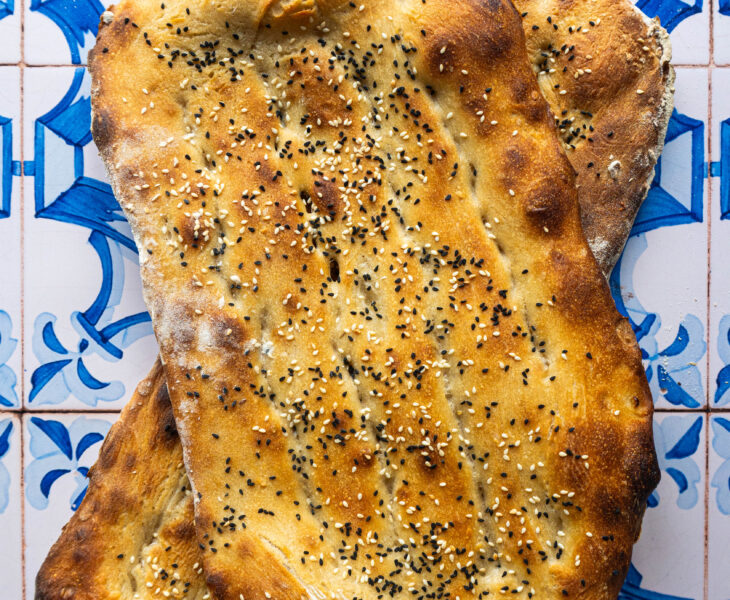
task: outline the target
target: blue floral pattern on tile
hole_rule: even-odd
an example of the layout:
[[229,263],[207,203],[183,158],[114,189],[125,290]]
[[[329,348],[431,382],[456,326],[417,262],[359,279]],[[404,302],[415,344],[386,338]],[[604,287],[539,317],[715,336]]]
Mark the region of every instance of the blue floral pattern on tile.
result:
[[[697,485],[700,480],[700,470],[693,456],[698,450],[703,424],[703,415],[669,415],[660,422],[654,421],[654,435],[659,465],[662,471],[667,474],[676,485],[678,495],[676,503],[679,508],[686,510],[696,506],[698,499],[698,492]],[[649,507],[656,507],[660,501],[659,493],[655,490],[651,495],[648,501]]]
[[62,343],[56,333],[57,317],[49,313],[43,313],[36,318],[33,337],[33,351],[41,365],[31,374],[31,388],[28,399],[31,405],[59,404],[71,395],[89,406],[97,406],[98,402],[118,400],[124,393],[125,387],[120,381],[105,382],[95,377],[89,369],[84,359],[96,355],[108,361],[114,361],[122,358],[124,349],[141,337],[151,333],[150,317],[146,312],[115,319],[115,311],[120,301],[124,285],[123,253],[130,252],[118,244],[110,242],[97,232],[93,232],[89,242],[96,248],[102,263],[103,276],[101,289],[93,304],[85,311],[74,311],[71,315],[71,323],[78,336],[74,349]]
[[9,489],[11,480],[9,471],[3,462],[3,458],[8,452],[10,448],[10,437],[13,431],[14,422],[10,419],[4,419],[0,421],[0,515],[5,511],[9,503]]
[[59,341],[54,329],[56,317],[48,313],[43,313],[36,318],[33,340],[33,351],[42,364],[32,373],[29,400],[30,405],[51,405],[61,403],[72,395],[93,408],[101,401],[113,401],[118,399],[124,394],[124,387],[121,382],[103,382],[92,375],[84,362],[84,356],[100,349],[91,346],[88,339],[82,337],[78,343],[78,351],[70,351]]
[[718,354],[724,366],[719,372],[716,379],[716,389],[714,397],[714,403],[718,406],[724,406],[730,403],[730,315],[724,315],[720,321],[718,329]]
[[[124,260],[137,261],[136,248],[128,226],[108,184],[85,175],[84,147],[91,142],[90,97],[81,91],[85,73],[84,68],[77,68],[68,91],[55,107],[36,121],[34,141],[34,161],[25,163],[25,172],[34,177],[35,216],[78,226],[90,230],[89,241],[100,261],[102,273],[99,292],[88,308],[74,311],[70,317],[72,326],[79,336],[72,349],[60,341],[56,333],[56,315],[42,314],[36,317],[32,348],[41,365],[31,375],[30,405],[57,404],[72,395],[91,407],[100,401],[118,400],[125,393],[122,382],[103,382],[91,373],[84,358],[95,354],[109,361],[121,360],[125,348],[141,337],[152,333],[148,312],[125,315],[117,314],[124,286]],[[45,156],[53,156],[57,162],[59,155],[67,156],[72,166],[72,175],[65,169],[47,169]]]
[[0,115],[0,219],[9,217],[11,209],[12,179],[14,175],[19,174],[14,172],[14,165],[12,157],[12,119]]
[[0,20],[14,13],[14,0],[0,0]]
[[683,597],[647,590],[641,587],[643,577],[632,563],[631,564],[624,583],[617,600],[692,600]]
[[39,510],[46,510],[53,486],[62,478],[72,476],[77,486],[69,498],[70,509],[76,510],[83,499],[88,483],[86,476],[92,461],[85,452],[103,440],[110,427],[110,423],[104,420],[87,418],[83,416],[74,420],[68,427],[59,421],[35,416],[29,419],[30,449],[33,459],[25,471],[25,485],[26,497],[31,506]]
[[17,346],[17,339],[12,338],[12,323],[8,314],[4,311],[0,310],[0,408],[13,408],[19,406],[19,401],[15,388],[17,381],[15,372],[6,364],[15,351]]
[[719,12],[724,15],[729,16],[730,16],[730,0],[719,0]]
[[104,8],[99,0],[30,0],[30,10],[43,14],[52,20],[62,31],[69,46],[71,54],[72,63],[77,64],[81,63],[80,50],[85,45],[87,35],[92,36],[88,39],[93,40],[96,35],[100,16]]
[[711,486],[716,489],[716,500],[719,511],[725,515],[730,515],[730,418],[717,416],[712,419],[711,423],[713,432],[713,439],[712,444],[715,451],[724,461],[718,468],[713,475],[711,482]]
[[[720,197],[721,219],[726,220],[730,219],[730,119],[727,119],[720,123],[720,159],[719,163],[713,163],[713,168],[715,164],[719,165],[719,173],[713,172],[713,175],[717,174],[720,178]],[[730,0],[727,0],[727,15],[730,16]]]
[[[85,175],[84,147],[92,142],[90,96],[81,92],[85,75],[85,69],[77,67],[69,89],[56,106],[36,120],[34,135],[34,161],[24,163],[24,174],[34,177],[35,216],[78,225],[99,233],[126,246],[135,252],[135,246],[128,226],[109,184]],[[46,168],[47,155],[59,165],[63,159],[71,168]]]
[[621,257],[610,278],[611,288],[618,310],[629,319],[640,347],[653,397],[655,401],[662,396],[671,404],[678,407],[697,408],[701,406],[704,396],[700,370],[696,363],[704,356],[707,347],[704,338],[704,325],[697,316],[688,313],[679,326],[674,341],[665,348],[660,350],[656,337],[662,324],[660,315],[646,310],[642,305],[631,284],[633,271],[638,260],[647,247],[646,234],[639,234],[632,242],[632,252]]
[[681,0],[639,0],[636,4],[644,13],[650,17],[659,17],[662,25],[666,28],[668,32],[672,32],[683,20],[695,14],[702,12],[703,4],[703,0],[694,0],[694,2],[688,2]]

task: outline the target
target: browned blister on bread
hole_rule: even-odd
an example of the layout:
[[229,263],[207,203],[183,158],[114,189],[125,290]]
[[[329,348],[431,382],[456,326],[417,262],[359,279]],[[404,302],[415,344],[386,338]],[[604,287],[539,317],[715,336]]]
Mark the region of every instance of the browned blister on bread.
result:
[[631,328],[617,314],[581,233],[572,169],[559,149],[551,116],[529,71],[518,17],[508,3],[428,1],[360,6],[334,2],[205,2],[188,15],[183,3],[119,5],[108,18],[90,63],[94,80],[94,133],[140,246],[147,297],[156,325],[190,473],[197,492],[197,526],[208,582],[215,597],[374,597],[387,593],[468,597],[503,591],[525,596],[575,594],[598,599],[616,596],[648,496],[658,476],[652,445],[650,401]]

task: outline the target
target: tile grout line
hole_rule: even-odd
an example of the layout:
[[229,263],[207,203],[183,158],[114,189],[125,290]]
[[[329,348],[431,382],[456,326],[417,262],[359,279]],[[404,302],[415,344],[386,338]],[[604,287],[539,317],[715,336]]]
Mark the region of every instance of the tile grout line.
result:
[[20,378],[21,399],[20,412],[20,453],[21,457],[20,472],[20,503],[21,525],[21,572],[22,594],[23,600],[27,600],[26,555],[26,534],[25,483],[24,471],[25,463],[25,420],[24,416],[25,398],[25,276],[25,209],[24,140],[25,109],[24,84],[25,37],[25,5],[27,0],[20,0],[19,4],[20,16],[20,62],[18,66],[20,79],[20,121],[19,125],[20,153],[20,283],[20,349],[21,353],[20,360],[21,369]]
[[707,341],[706,360],[706,412],[705,435],[705,461],[704,468],[705,472],[704,493],[704,537],[703,560],[704,564],[703,581],[703,594],[704,600],[709,600],[709,485],[710,471],[709,467],[710,433],[710,421],[712,413],[711,394],[711,352],[710,345],[712,336],[711,329],[713,324],[712,317],[712,235],[713,193],[712,179],[709,172],[709,166],[713,158],[712,146],[713,130],[712,108],[713,104],[712,84],[714,63],[714,0],[709,1],[709,59],[707,79],[708,98],[707,113],[707,152],[708,156],[707,199],[707,294],[706,337]]

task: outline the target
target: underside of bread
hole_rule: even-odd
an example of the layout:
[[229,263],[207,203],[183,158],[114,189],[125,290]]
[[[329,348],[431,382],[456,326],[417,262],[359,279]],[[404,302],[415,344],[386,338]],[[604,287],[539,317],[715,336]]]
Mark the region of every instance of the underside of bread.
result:
[[[95,130],[121,202],[135,218],[139,243],[148,256],[146,280],[172,383],[178,419],[187,432],[188,468],[200,473],[198,529],[211,587],[218,597],[296,595],[367,597],[408,589],[463,597],[505,589],[523,594],[573,592],[608,598],[617,591],[656,471],[651,445],[649,402],[630,328],[616,316],[580,233],[571,173],[553,137],[549,116],[530,76],[514,13],[504,4],[455,3],[448,12],[440,2],[396,11],[366,10],[389,36],[377,38],[347,16],[360,8],[298,2],[264,7],[238,1],[244,19],[259,19],[255,43],[245,37],[254,24],[233,24],[232,3],[204,4],[209,13],[165,21],[165,11],[182,11],[181,2],[136,13],[133,5],[116,8],[92,62],[97,89]],[[202,23],[254,57],[242,68],[259,76],[223,84],[210,64],[195,69],[187,84],[209,86],[198,99],[174,68],[142,57],[140,49],[174,56],[174,45],[154,41],[182,22]],[[386,92],[357,89],[323,47],[334,30],[342,47],[353,42],[378,65],[370,75]],[[335,148],[354,123],[365,123],[382,135],[357,162],[346,156],[323,169],[317,146]],[[188,191],[189,213],[147,190],[174,189],[173,177],[206,179],[197,193]],[[220,150],[239,123],[252,155],[203,150],[188,124],[209,119],[198,133]],[[318,93],[277,97],[272,72],[283,66]],[[307,367],[316,373],[301,390],[316,389],[316,409],[285,391],[282,380]],[[275,39],[288,27],[303,27],[312,54],[286,52]],[[358,198],[343,185],[362,163],[375,165]],[[235,461],[260,473],[235,490],[228,479]],[[353,241],[341,241],[345,221],[354,215],[367,223]],[[164,150],[188,136],[190,164]],[[269,238],[295,230],[285,259]],[[420,572],[405,562],[420,544],[428,549]],[[113,81],[120,66],[141,72],[142,80]],[[466,28],[454,18],[438,21],[439,10],[477,21]],[[368,95],[382,118],[362,121]],[[202,580],[193,573],[185,580],[192,594],[203,593]],[[243,234],[234,242],[228,219],[234,209]],[[341,91],[323,79],[329,69],[346,81]],[[197,266],[180,275],[181,251]],[[312,323],[312,331],[292,326],[297,314]],[[190,39],[207,54],[205,37],[196,31]],[[322,306],[305,306],[299,300],[309,292]],[[267,574],[272,588],[249,586]],[[353,35],[373,36],[373,51]],[[209,475],[203,465],[229,460]],[[273,187],[272,209],[259,208]],[[268,477],[290,481],[272,490]],[[382,65],[401,63],[387,78]],[[334,20],[335,26],[319,25],[319,16]],[[272,96],[285,110],[266,107]],[[282,66],[279,54],[299,63]],[[226,85],[252,97],[226,93]],[[383,501],[363,499],[375,490]],[[240,399],[225,399],[238,386]],[[278,421],[281,434],[264,424]],[[343,555],[350,541],[355,558]],[[225,183],[218,191],[209,175]]]

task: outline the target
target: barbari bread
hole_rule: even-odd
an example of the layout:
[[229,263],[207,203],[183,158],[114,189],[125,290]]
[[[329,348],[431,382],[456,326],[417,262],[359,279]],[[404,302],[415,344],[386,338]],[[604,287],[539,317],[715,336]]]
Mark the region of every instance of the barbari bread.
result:
[[[650,438],[647,438],[648,433],[647,432],[646,427],[641,428],[637,435],[636,427],[637,423],[633,420],[630,419],[628,423],[627,422],[628,427],[627,431],[625,431],[618,436],[619,438],[623,437],[627,440],[632,440],[629,445],[633,445],[630,451],[624,450],[614,449],[614,452],[612,454],[614,460],[618,459],[622,459],[626,460],[630,455],[631,457],[630,461],[635,463],[640,460],[644,461],[644,466],[634,464],[633,467],[634,468],[645,472],[641,474],[641,477],[637,477],[638,473],[626,473],[630,476],[633,476],[636,481],[637,479],[643,488],[643,489],[638,488],[630,490],[624,490],[623,497],[626,497],[628,491],[628,496],[635,495],[634,501],[633,508],[627,509],[629,514],[624,516],[624,522],[622,527],[618,527],[618,530],[623,531],[624,533],[628,530],[626,528],[627,524],[634,523],[631,525],[633,533],[626,537],[621,541],[617,544],[612,545],[615,551],[616,547],[621,547],[620,552],[616,555],[621,557],[613,566],[615,567],[617,572],[620,572],[625,565],[627,557],[626,553],[630,550],[631,535],[635,535],[636,529],[638,526],[638,521],[642,508],[642,503],[640,502],[640,498],[642,494],[646,494],[648,489],[653,485],[655,474],[653,467],[651,451],[646,446],[648,439],[650,444]],[[183,588],[178,589],[176,593],[186,593],[190,595],[178,596],[176,597],[198,597],[197,593],[198,594],[204,594],[204,589],[202,585],[202,582],[198,576],[198,579],[192,582],[188,580]],[[92,598],[99,597],[99,594],[94,592],[93,588],[89,589],[87,595],[82,595],[82,592],[79,586],[75,586],[72,581],[65,589],[69,591],[71,594],[75,593],[76,595],[67,596],[67,597],[80,598]],[[616,577],[620,580],[620,576],[610,570],[606,570],[606,571],[599,575],[599,579],[602,577],[607,580],[610,579],[615,591],[616,583]],[[58,560],[53,553],[49,559],[46,564],[46,568],[42,572],[39,578],[39,582],[46,579],[47,575],[50,571],[49,563],[50,561],[52,567],[53,562]],[[62,587],[59,587],[62,582],[55,580],[60,585],[52,586],[45,586],[47,590],[42,597],[57,597],[52,595],[52,592],[48,591],[49,590],[54,590],[58,591]],[[583,589],[583,586],[588,586],[584,589],[595,591],[598,584],[594,581],[587,580],[581,585],[581,589]],[[70,532],[74,527],[78,527],[78,522],[75,526],[73,522],[78,520],[75,518],[71,525],[67,529],[67,530],[64,534],[65,538],[64,537],[59,541],[59,545],[64,543],[64,538],[68,539]],[[135,591],[136,597],[148,597],[144,594],[151,593],[155,590],[144,589]],[[73,561],[68,561],[66,564],[67,567],[70,566],[73,568],[83,568],[83,566],[78,560],[74,563]],[[137,415],[142,413],[126,413],[122,418],[127,421],[131,421]],[[161,514],[157,514],[160,521],[160,526],[163,527],[165,523],[165,518],[171,518],[167,515]],[[159,510],[159,508],[149,503],[142,509],[148,509],[153,512]],[[186,543],[189,547],[194,548],[189,539],[186,541],[182,540],[178,540],[178,547]],[[556,585],[558,580],[552,584],[547,580],[543,580],[540,585],[547,586],[552,585]],[[148,429],[140,428],[140,435],[144,437],[144,432],[147,431],[151,434],[153,433]],[[447,367],[441,367],[446,370],[444,374],[446,375],[448,370],[449,372],[454,365]],[[605,581],[598,586],[601,589],[607,588],[606,587]],[[646,421],[646,414],[643,413],[643,415],[640,421],[644,421],[644,426]],[[580,559],[575,561],[576,567],[580,567]],[[340,285],[344,283],[345,277],[342,277],[339,283]],[[131,97],[135,94],[139,94],[139,90],[130,94]],[[129,597],[131,596],[123,595],[120,590],[120,597]],[[143,20],[139,18],[135,18],[135,23]],[[120,540],[120,546],[124,546],[124,540]],[[120,567],[123,571],[126,568],[130,568],[123,565]],[[606,562],[610,562],[610,557],[603,557],[607,559]],[[614,531],[611,535],[615,537],[615,534],[619,531]],[[131,527],[135,527],[134,522],[128,526]],[[69,582],[69,578],[67,575],[66,580],[67,585]],[[637,398],[637,403],[641,398],[640,394]],[[151,467],[152,465],[148,463],[144,466]],[[96,563],[92,565],[95,568],[99,565]],[[494,562],[494,560],[490,561],[489,559],[485,559],[490,563]],[[456,377],[457,381],[464,378]],[[623,420],[616,419],[620,424]],[[352,367],[352,363],[349,364],[348,369]],[[603,415],[603,420],[605,420],[607,416]],[[96,104],[97,111],[100,105]],[[313,209],[316,215],[317,208]],[[92,480],[92,489],[95,482]],[[144,189],[144,187],[140,184],[140,188]],[[642,458],[640,457],[642,454],[646,455]],[[557,570],[556,568],[553,568],[553,572]],[[505,558],[501,558],[502,561],[506,560]],[[523,583],[523,590],[528,589],[524,587]],[[582,243],[578,245],[582,248]],[[622,451],[626,455],[622,456]],[[499,521],[499,516],[495,520]],[[491,541],[493,545],[496,541]],[[254,165],[254,170],[256,169],[256,165]],[[644,481],[641,481],[641,478],[644,478]],[[114,568],[112,565],[108,568]],[[604,597],[602,596],[597,596],[593,595],[596,597]],[[119,197],[123,197],[121,193]],[[503,367],[507,367],[506,363]],[[592,579],[596,579],[595,575]],[[427,337],[425,342],[428,342]],[[458,349],[458,345],[457,347],[453,349]],[[315,199],[315,205],[317,204]],[[469,396],[467,393],[467,399]],[[396,512],[393,514],[397,514],[397,510]],[[477,518],[481,520],[481,517]],[[484,479],[487,480],[486,476]],[[645,406],[643,410],[645,411]],[[158,408],[157,410],[162,410]],[[609,594],[611,593],[609,589]],[[463,594],[467,592],[462,592]],[[449,200],[445,202],[449,202]],[[159,374],[157,377],[159,378]],[[635,511],[632,513],[631,511]],[[65,534],[69,533],[69,535]],[[497,551],[497,555],[499,554]],[[194,577],[191,579],[195,579]],[[546,589],[550,589],[549,587]],[[585,220],[585,213],[584,218]],[[98,136],[98,130],[97,133]],[[338,265],[339,268],[339,262]]]

